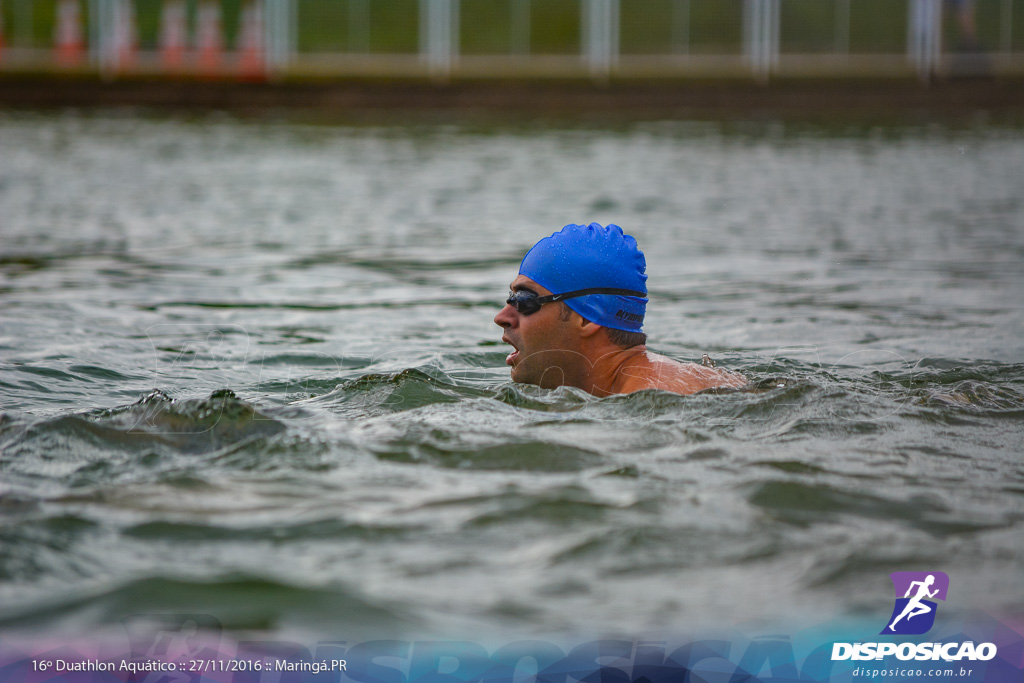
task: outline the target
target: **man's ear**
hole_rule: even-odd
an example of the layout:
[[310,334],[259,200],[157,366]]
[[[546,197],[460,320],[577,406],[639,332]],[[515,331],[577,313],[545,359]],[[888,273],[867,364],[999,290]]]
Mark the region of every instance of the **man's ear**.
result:
[[580,336],[584,338],[590,337],[596,334],[601,330],[605,328],[604,327],[580,317],[581,324],[580,325]]

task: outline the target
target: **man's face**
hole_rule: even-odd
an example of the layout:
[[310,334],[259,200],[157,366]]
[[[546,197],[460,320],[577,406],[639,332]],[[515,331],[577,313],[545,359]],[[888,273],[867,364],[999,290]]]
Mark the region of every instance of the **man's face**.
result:
[[[573,320],[566,321],[560,320],[561,306],[555,302],[542,305],[540,310],[530,315],[523,315],[507,303],[495,317],[493,321],[504,329],[502,340],[515,348],[505,361],[511,368],[511,377],[513,381],[538,385],[544,388],[553,388],[566,384],[574,384],[576,370],[583,355],[579,351],[579,337],[574,333]],[[528,290],[542,296],[553,293],[525,276],[519,274],[510,285],[511,291]]]

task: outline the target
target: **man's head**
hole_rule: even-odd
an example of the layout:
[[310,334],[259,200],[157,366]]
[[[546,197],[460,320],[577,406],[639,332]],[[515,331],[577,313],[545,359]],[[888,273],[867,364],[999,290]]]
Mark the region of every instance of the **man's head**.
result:
[[517,277],[511,284],[512,293],[507,304],[493,320],[506,331],[502,339],[516,348],[506,362],[512,366],[512,380],[553,387],[565,384],[580,386],[596,359],[592,357],[596,351],[607,346],[627,348],[646,342],[642,327],[646,304],[646,262],[634,239],[614,225],[603,226],[593,223],[587,226],[572,224],[538,242],[524,257]]

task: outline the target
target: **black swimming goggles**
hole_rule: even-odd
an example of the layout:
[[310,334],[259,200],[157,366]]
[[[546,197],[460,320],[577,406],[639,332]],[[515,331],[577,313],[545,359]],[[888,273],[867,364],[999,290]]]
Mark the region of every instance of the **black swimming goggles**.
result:
[[589,288],[557,294],[541,296],[530,290],[522,289],[510,292],[505,304],[511,305],[516,311],[525,316],[531,315],[539,310],[543,304],[594,294],[607,294],[638,297],[643,298],[647,296],[645,292],[614,288]]

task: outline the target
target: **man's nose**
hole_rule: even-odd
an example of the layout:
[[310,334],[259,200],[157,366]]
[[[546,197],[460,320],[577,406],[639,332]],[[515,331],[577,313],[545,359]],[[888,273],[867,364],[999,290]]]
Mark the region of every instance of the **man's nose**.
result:
[[506,304],[495,316],[493,320],[498,325],[504,328],[513,326],[518,320],[516,311],[510,304]]

